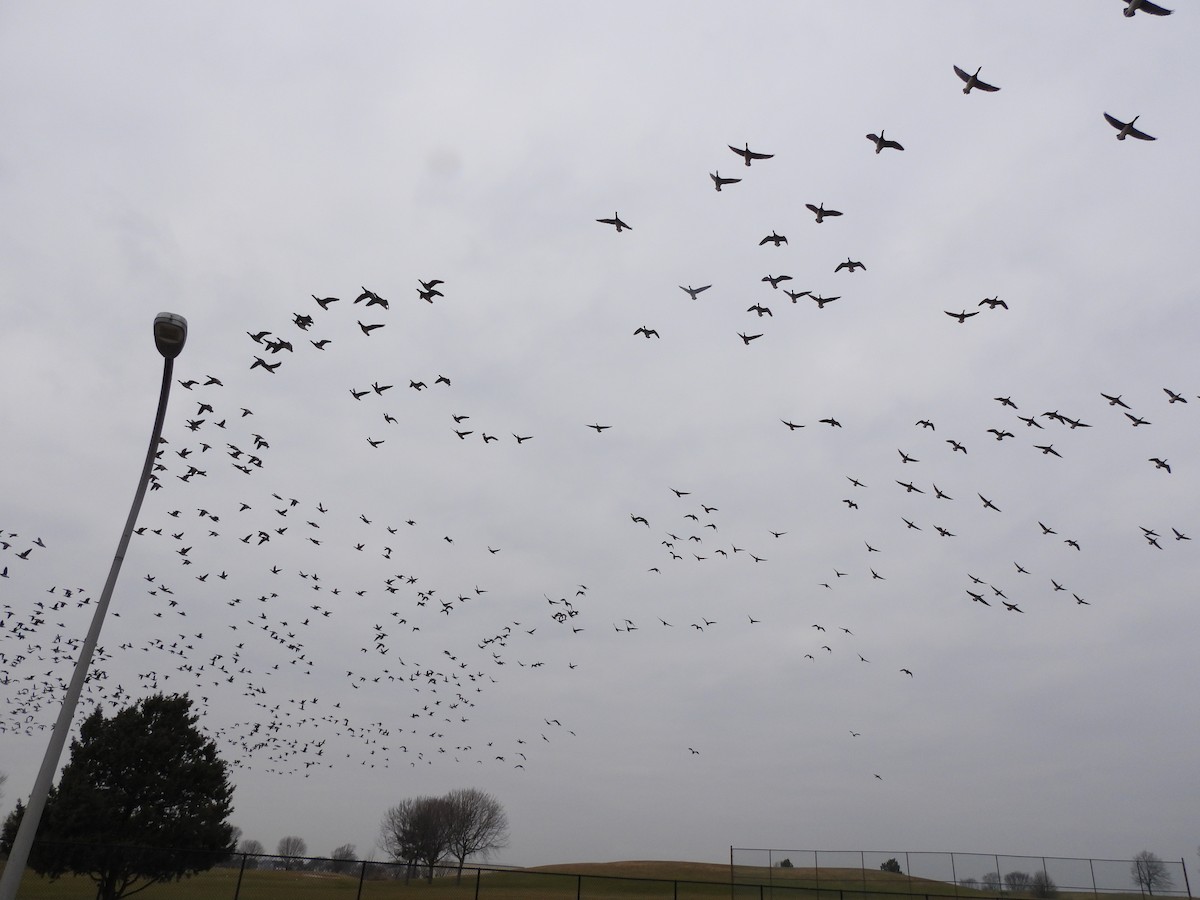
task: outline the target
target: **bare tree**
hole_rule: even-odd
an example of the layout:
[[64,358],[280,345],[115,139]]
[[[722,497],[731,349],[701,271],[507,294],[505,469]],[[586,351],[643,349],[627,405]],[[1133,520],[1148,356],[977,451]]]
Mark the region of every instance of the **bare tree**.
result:
[[1031,877],[1028,873],[1021,871],[1012,871],[1005,874],[1003,879],[1007,889],[1011,892],[1020,892],[1028,889],[1031,882]]
[[381,848],[396,860],[407,864],[409,875],[418,865],[425,866],[428,880],[432,882],[434,868],[446,854],[449,847],[450,804],[445,797],[423,797],[407,798],[386,811],[381,823],[379,843]]
[[343,874],[349,872],[354,868],[353,863],[358,860],[355,844],[351,843],[347,843],[335,848],[331,853],[332,864],[330,869],[336,873]]
[[981,883],[984,890],[995,891],[999,891],[1001,886],[1001,879],[998,871],[990,871],[983,874],[981,879]]
[[467,856],[482,855],[485,859],[490,852],[507,846],[508,836],[508,822],[503,806],[493,795],[473,788],[453,790],[445,798],[450,808],[448,850],[458,860],[457,879],[461,880],[462,870]]
[[1136,854],[1131,864],[1131,876],[1136,884],[1153,896],[1155,888],[1166,889],[1173,886],[1173,878],[1165,863],[1154,853],[1146,849]]
[[1057,886],[1045,870],[1038,870],[1032,875],[1029,887],[1032,896],[1041,900],[1048,900],[1057,896]]
[[277,846],[277,854],[281,859],[282,866],[286,870],[302,867],[303,862],[298,862],[292,858],[306,856],[307,850],[306,842],[299,836],[290,835],[281,838]]
[[245,857],[245,862],[246,868],[258,868],[261,862],[260,856],[265,853],[265,848],[261,841],[253,839],[243,839],[238,845],[237,852]]

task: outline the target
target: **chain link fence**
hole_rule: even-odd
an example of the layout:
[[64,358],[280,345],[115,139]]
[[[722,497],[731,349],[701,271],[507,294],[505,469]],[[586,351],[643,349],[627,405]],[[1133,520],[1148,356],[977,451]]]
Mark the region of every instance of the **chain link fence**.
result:
[[810,900],[893,900],[896,894],[925,897],[1004,898],[1022,897],[1045,900],[1061,894],[1124,895],[1143,897],[1192,897],[1185,861],[1161,860],[1153,856],[1124,860],[973,853],[890,850],[819,851],[731,847],[730,868],[732,884],[765,884],[790,896],[796,887],[804,885],[817,894]]

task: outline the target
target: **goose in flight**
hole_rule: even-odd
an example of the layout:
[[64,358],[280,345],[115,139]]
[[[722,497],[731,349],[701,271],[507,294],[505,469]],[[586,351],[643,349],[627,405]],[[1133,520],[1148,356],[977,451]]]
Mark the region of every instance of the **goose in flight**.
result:
[[600,218],[595,221],[600,223],[613,225],[618,233],[625,229],[633,230],[629,226],[621,220],[618,213],[614,211],[614,216],[611,218]]
[[770,242],[771,243],[778,247],[782,244],[787,244],[788,241],[786,236],[779,235],[773,230],[771,234],[761,239],[758,246],[762,246]]
[[852,273],[857,269],[862,269],[865,271],[866,267],[863,263],[846,258],[848,259],[844,262],[840,263],[835,268],[835,273],[844,269],[845,269]]
[[978,315],[978,311],[974,311],[969,313],[964,310],[958,313],[948,311],[944,311],[946,315],[950,316],[958,320],[959,324],[964,324],[967,318]]
[[997,92],[1000,88],[984,82],[978,78],[981,67],[978,68],[974,74],[969,74],[956,65],[952,67],[958,76],[966,85],[963,89],[963,94],[969,94],[972,89],[977,88],[986,92]]
[[1149,461],[1153,462],[1157,469],[1164,469],[1169,474],[1171,470],[1167,460],[1159,458],[1149,458]]
[[1153,141],[1157,139],[1134,127],[1139,116],[1135,116],[1132,120],[1126,123],[1119,120],[1106,112],[1103,114],[1106,121],[1117,130],[1117,139],[1122,141],[1129,137],[1133,137],[1140,140],[1147,141]]
[[893,140],[885,138],[883,129],[878,135],[873,134],[867,134],[865,138],[875,143],[875,151],[877,155],[884,149],[893,149],[903,151],[904,147],[899,143]]
[[749,168],[753,160],[761,160],[773,158],[773,154],[768,154],[752,151],[749,148],[747,143],[742,150],[731,145],[726,145],[735,153],[743,157],[745,165]]
[[1105,394],[1101,391],[1101,396],[1108,401],[1110,406],[1119,406],[1125,409],[1131,409],[1128,405],[1123,402],[1121,395],[1114,396]]
[[761,281],[770,283],[773,289],[777,289],[780,282],[788,280],[793,280],[792,276],[788,275],[772,276],[774,275],[767,275],[762,278]]
[[652,336],[656,338],[660,338],[660,336],[656,329],[650,329],[643,325],[633,333],[634,335],[643,334],[645,338],[649,339]]
[[710,177],[713,181],[717,192],[721,191],[723,186],[726,185],[740,182],[743,179],[737,178],[728,178],[719,176],[719,170],[713,173],[710,173]]
[[743,340],[744,344],[748,346],[750,342],[763,336],[762,334],[747,335],[743,333],[738,333],[738,336]]
[[824,218],[829,217],[837,217],[843,215],[840,211],[829,209],[831,210],[825,210],[822,202],[818,207],[810,203],[806,203],[806,207],[815,214],[818,225],[823,222]]
[[1153,3],[1148,0],[1125,0],[1127,5],[1123,12],[1124,17],[1133,17],[1138,11],[1157,16],[1166,16],[1172,14],[1172,10],[1168,10]]
[[709,289],[712,284],[699,287],[683,286],[679,288],[689,295],[692,300],[696,300],[699,293]]
[[1006,302],[997,297],[991,298],[985,298],[979,302],[979,306],[987,305],[990,309],[994,309],[999,306],[1007,310],[1008,306]]

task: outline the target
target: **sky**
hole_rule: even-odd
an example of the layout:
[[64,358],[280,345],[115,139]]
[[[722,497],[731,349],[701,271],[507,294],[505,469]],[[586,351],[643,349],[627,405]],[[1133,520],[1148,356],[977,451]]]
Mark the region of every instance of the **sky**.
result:
[[[0,13],[0,369],[5,463],[0,479],[0,721],[5,810],[28,792],[137,485],[162,373],[150,326],[160,310],[186,316],[190,335],[175,370],[156,486],[143,505],[76,721],[159,691],[188,693],[232,771],[236,825],[269,848],[294,833],[317,855],[347,842],[374,854],[381,815],[401,799],[473,786],[500,799],[510,818],[510,843],[492,859],[518,865],[629,859],[727,860],[735,847],[932,850],[1126,858],[1145,848],[1195,867],[1200,821],[1196,772],[1200,401],[1196,314],[1195,15],[1123,17],[1121,0],[955,4],[861,0],[842,3],[385,4],[7,5]],[[1157,138],[1120,141],[1106,113]],[[955,66],[1001,89],[965,94]],[[904,147],[874,152],[879,129]]]

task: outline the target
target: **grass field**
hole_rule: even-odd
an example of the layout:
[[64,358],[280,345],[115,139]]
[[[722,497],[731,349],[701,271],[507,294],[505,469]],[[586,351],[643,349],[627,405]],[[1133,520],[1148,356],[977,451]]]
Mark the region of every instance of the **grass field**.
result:
[[[605,863],[580,863],[507,871],[465,871],[460,884],[453,877],[437,878],[431,883],[367,877],[360,886],[359,875],[249,870],[242,874],[240,888],[238,869],[214,869],[184,881],[155,885],[135,895],[146,900],[304,900],[349,900],[360,896],[365,900],[532,900],[704,900],[723,898],[734,900],[894,900],[895,896],[983,898],[989,894],[960,888],[957,894],[950,884],[877,871],[853,869],[827,869],[736,867],[732,886],[728,864],[657,861],[628,861]],[[91,900],[96,888],[88,878],[68,877],[51,882],[28,872],[19,891],[20,900]],[[1104,894],[1105,900],[1141,900],[1138,895]],[[1090,891],[1085,894],[1059,893],[1062,900],[1092,896]]]

